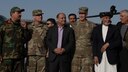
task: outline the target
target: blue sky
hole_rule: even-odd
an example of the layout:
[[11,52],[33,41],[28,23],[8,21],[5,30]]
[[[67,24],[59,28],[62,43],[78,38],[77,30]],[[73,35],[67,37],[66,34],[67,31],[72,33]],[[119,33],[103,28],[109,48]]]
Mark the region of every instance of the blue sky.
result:
[[[128,9],[128,0],[0,0],[0,15],[3,15],[8,18],[10,17],[9,13],[11,8],[14,6],[19,6],[17,7],[24,8],[25,10],[25,11],[22,16],[23,19],[32,19],[32,10],[37,9],[42,9],[44,13],[44,20],[47,20],[49,18],[56,18],[57,13],[62,12],[64,12],[67,16],[70,13],[74,13],[78,15],[78,11],[79,7],[85,6],[89,8],[89,15],[88,13],[89,17],[91,15],[95,15],[99,14],[99,12],[109,11],[111,5],[115,5],[118,12],[119,11],[120,11],[124,9]],[[117,23],[119,20],[119,15],[117,15],[112,18],[113,23]],[[100,22],[100,18],[98,17],[96,18],[90,18],[88,19],[94,22],[98,23]]]

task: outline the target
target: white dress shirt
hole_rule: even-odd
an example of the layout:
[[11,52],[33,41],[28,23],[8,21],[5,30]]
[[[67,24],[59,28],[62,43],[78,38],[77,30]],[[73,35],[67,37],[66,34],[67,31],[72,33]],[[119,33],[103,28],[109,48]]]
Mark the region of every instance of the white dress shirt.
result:
[[[117,68],[116,65],[111,65],[108,61],[106,51],[104,51],[102,55],[102,59],[100,64],[97,65],[99,66],[95,65],[95,72],[117,72]],[[108,30],[108,26],[102,25],[102,37],[104,41],[105,42]]]

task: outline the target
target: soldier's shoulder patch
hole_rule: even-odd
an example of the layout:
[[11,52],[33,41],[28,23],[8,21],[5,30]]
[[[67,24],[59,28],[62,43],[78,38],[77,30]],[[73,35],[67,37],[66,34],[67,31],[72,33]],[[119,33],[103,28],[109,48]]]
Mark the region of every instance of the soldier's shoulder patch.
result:
[[90,24],[91,24],[92,27],[95,27],[96,25],[97,24],[91,21],[86,21]]
[[12,21],[10,20],[6,20],[6,22],[5,20],[3,24],[12,24]]
[[44,25],[43,28],[47,30],[48,30],[48,26],[46,25]]

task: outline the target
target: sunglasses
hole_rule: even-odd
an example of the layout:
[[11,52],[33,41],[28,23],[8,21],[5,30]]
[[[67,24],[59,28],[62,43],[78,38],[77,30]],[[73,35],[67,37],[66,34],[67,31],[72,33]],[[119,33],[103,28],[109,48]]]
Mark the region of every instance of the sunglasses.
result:
[[52,23],[47,23],[45,24],[50,25]]

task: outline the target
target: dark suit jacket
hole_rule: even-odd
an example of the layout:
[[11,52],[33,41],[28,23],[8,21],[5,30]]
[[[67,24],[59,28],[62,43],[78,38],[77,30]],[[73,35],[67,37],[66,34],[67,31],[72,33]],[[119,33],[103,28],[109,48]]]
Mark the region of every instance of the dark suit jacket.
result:
[[[60,47],[65,49],[65,52],[61,55],[59,55],[60,59],[63,61],[71,61],[72,56],[71,58],[72,49],[73,51],[75,48],[75,37],[73,29],[66,25],[62,28],[65,29],[63,31],[62,46],[63,47]],[[56,58],[57,57],[59,56],[55,53],[54,54],[54,49],[57,48],[58,38],[58,28],[59,27],[55,26],[51,28],[50,28],[48,32],[47,31],[46,42],[49,49],[49,59],[50,61],[54,61]]]
[[[121,34],[121,28],[123,24],[124,23],[119,22],[118,21],[117,26]],[[125,33],[124,37],[121,38],[124,38],[125,38],[128,28],[127,29]],[[124,40],[125,39],[123,39],[123,40]]]
[[121,22],[118,22],[116,26],[120,29],[118,30],[121,30],[122,24]]
[[[126,42],[126,47],[121,47],[122,50],[120,50],[120,61],[118,65],[118,68],[119,72],[128,72],[128,53],[127,42],[126,37],[127,39],[128,28],[127,31],[125,33],[124,37],[121,37],[125,39],[121,39],[125,41],[123,42]],[[117,26],[119,28],[120,34],[121,32],[121,28],[123,24],[120,22],[119,23],[118,21]]]
[[121,36],[117,27],[113,25],[110,24],[108,30],[105,42],[103,41],[102,32],[102,25],[98,25],[98,26],[94,28],[92,36],[93,42],[93,54],[94,56],[98,56],[99,62],[100,63],[102,58],[102,54],[103,54],[101,51],[101,49],[104,43],[105,44],[107,41],[109,44],[109,46],[106,50],[108,61],[110,64],[116,64],[118,61],[119,53],[119,49],[122,44],[121,40]]

